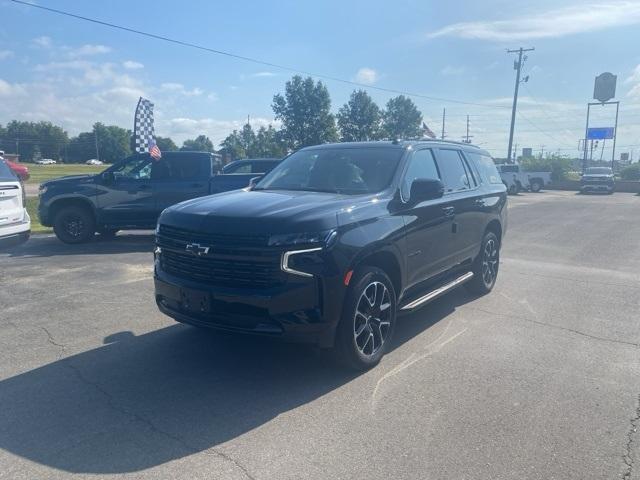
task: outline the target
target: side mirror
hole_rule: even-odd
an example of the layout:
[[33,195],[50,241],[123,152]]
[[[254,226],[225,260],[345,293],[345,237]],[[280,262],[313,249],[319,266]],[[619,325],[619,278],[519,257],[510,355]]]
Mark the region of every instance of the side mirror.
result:
[[258,176],[250,179],[249,184],[247,188],[249,191],[253,189],[262,177],[263,176]]
[[410,201],[413,205],[423,201],[441,198],[444,194],[445,189],[443,184],[440,180],[434,179],[416,179],[411,183],[410,194]]

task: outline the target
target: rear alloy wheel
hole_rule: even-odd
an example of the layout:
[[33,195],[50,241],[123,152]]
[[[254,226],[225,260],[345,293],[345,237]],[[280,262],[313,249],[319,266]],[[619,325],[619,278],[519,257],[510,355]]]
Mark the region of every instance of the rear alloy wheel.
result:
[[473,264],[473,270],[474,276],[466,285],[467,289],[473,293],[481,295],[489,293],[493,288],[497,278],[499,267],[500,247],[498,237],[492,232],[487,232],[484,237],[482,242],[481,249]]
[[396,314],[396,298],[392,283],[384,271],[375,267],[366,266],[362,268],[347,294],[342,317],[338,327],[336,341],[336,351],[341,362],[352,368],[359,370],[366,370],[376,365],[388,349],[394,331]]
[[85,208],[77,206],[63,207],[56,215],[54,221],[54,231],[57,237],[64,243],[73,244],[83,243],[92,238],[95,232],[95,221],[92,214]]

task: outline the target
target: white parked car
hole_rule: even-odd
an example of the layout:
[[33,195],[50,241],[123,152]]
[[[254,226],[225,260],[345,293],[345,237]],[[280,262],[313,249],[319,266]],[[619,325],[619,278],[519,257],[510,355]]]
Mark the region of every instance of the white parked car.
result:
[[103,165],[103,162],[97,159],[90,159],[85,162],[86,165]]
[[42,159],[37,161],[34,163],[41,165],[50,165],[58,163],[55,160],[51,159]]
[[523,170],[521,166],[517,164],[503,164],[497,166],[504,184],[506,185],[509,193],[514,194],[520,191],[529,190],[532,192],[539,192],[551,182],[551,172],[531,172]]
[[0,248],[18,245],[27,241],[30,235],[31,224],[30,219],[25,207],[26,199],[23,187],[20,181],[8,166],[4,160],[0,160]]

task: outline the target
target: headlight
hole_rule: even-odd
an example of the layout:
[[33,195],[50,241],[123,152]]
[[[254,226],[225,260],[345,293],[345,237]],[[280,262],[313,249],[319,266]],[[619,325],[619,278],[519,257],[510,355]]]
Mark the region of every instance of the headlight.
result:
[[312,277],[314,276],[312,272],[322,267],[322,260],[318,254],[324,249],[322,247],[310,248],[312,249],[294,250],[284,252],[282,256],[281,268],[284,272],[305,277]]
[[272,235],[269,239],[269,246],[304,245],[312,245],[316,244],[327,245],[335,236],[335,230],[328,230],[321,232],[309,232],[288,234],[276,235]]

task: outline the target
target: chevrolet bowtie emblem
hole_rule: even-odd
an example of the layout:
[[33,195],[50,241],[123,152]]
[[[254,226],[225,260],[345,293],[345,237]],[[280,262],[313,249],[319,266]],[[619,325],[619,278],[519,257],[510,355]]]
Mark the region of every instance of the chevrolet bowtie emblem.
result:
[[190,243],[186,245],[185,250],[188,252],[198,256],[203,256],[208,254],[210,249],[211,248],[207,246],[203,246],[197,243]]

